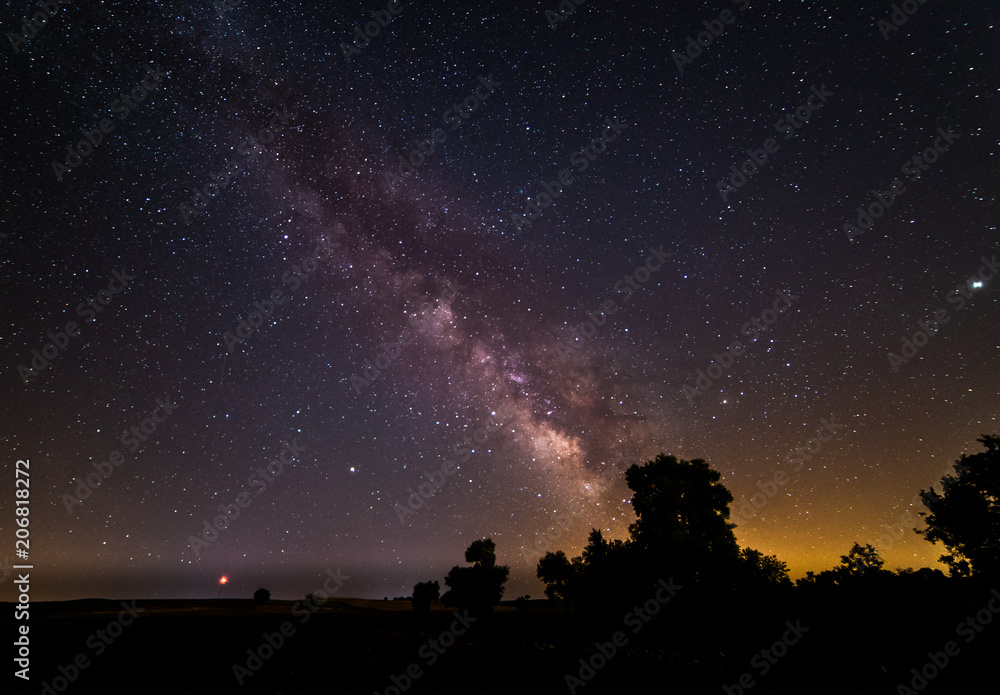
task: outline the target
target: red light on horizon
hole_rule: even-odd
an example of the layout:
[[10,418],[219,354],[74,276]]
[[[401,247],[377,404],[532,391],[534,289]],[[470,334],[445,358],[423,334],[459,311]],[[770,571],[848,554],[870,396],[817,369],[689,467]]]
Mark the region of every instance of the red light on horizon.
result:
[[228,577],[224,576],[222,576],[219,580],[220,584],[224,584],[223,585],[228,582]]

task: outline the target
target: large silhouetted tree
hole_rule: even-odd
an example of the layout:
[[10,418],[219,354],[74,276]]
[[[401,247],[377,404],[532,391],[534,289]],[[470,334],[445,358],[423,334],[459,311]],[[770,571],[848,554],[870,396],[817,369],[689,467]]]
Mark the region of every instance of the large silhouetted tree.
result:
[[[688,461],[661,454],[644,465],[632,465],[626,472],[626,481],[633,494],[631,502],[637,518],[629,527],[630,539],[607,541],[600,530],[592,529],[581,555],[570,560],[563,551],[546,553],[537,563],[536,574],[546,584],[545,595],[585,609],[616,610],[621,604],[648,597],[659,581],[674,579],[681,585],[693,584],[701,594],[712,600],[734,595],[732,591],[740,588],[758,592],[781,592],[792,588],[786,564],[776,557],[751,548],[739,549],[729,517],[733,496],[721,481],[721,475],[700,458]],[[844,582],[855,584],[850,578],[873,574],[882,580],[881,560],[874,548],[856,544],[843,559],[844,565],[800,580],[799,584],[813,590],[835,590]]]
[[926,517],[927,528],[916,531],[933,543],[942,542],[949,552],[940,558],[950,568],[952,575],[991,578],[1000,577],[1000,435],[984,435],[978,441],[984,445],[985,451],[963,456],[954,463],[955,474],[942,477],[943,495],[932,489],[920,491],[928,511],[920,513]]
[[548,553],[538,562],[537,575],[547,585],[546,594],[551,598],[564,598],[582,607],[614,608],[613,604],[647,596],[658,581],[675,578],[680,582],[692,581],[717,588],[742,582],[760,585],[788,585],[787,570],[777,558],[754,551],[741,557],[729,517],[732,495],[720,481],[722,476],[701,459],[687,461],[663,454],[643,465],[633,465],[626,471],[626,482],[633,492],[632,505],[638,519],[629,528],[629,540],[606,540],[600,530],[592,529],[581,555],[569,561],[564,552]]
[[643,466],[633,465],[626,472],[627,485],[634,491],[632,503],[637,519],[630,527],[631,536],[658,576],[692,579],[720,578],[737,564],[739,548],[729,520],[729,505],[735,498],[721,482],[721,473],[711,469],[703,459],[688,461],[661,454]]
[[509,573],[509,566],[496,566],[495,545],[491,538],[473,541],[465,553],[466,562],[473,563],[471,567],[454,566],[444,580],[449,589],[442,597],[442,602],[448,606],[456,606],[461,609],[467,609],[476,614],[484,614],[492,611],[493,606],[500,602]]

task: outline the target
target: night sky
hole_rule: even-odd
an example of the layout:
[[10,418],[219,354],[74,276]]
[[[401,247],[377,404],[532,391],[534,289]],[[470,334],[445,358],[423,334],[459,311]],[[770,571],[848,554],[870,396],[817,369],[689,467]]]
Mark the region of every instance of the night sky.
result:
[[[779,477],[785,483],[736,529],[738,541],[785,560],[794,577],[832,567],[854,542],[877,544],[890,568],[935,566],[942,551],[912,533],[913,495],[938,481],[958,455],[981,450],[976,437],[1000,431],[1000,289],[991,269],[1000,251],[998,183],[998,3],[927,1],[897,27],[890,2],[585,2],[551,28],[545,14],[560,3],[399,3],[276,3],[72,2],[61,6],[30,39],[10,41],[36,4],[17,0],[3,10],[2,231],[0,251],[3,486],[0,498],[1,561],[13,559],[14,461],[30,458],[32,599],[215,597],[220,574],[231,577],[223,595],[247,597],[262,585],[279,598],[298,598],[319,587],[328,568],[350,576],[341,593],[370,599],[410,594],[414,582],[443,578],[473,539],[490,536],[511,573],[505,597],[542,594],[532,550],[557,520],[548,547],[578,554],[591,527],[622,539],[633,519],[624,470],[662,453],[707,460],[740,503]],[[210,543],[191,544],[223,507],[240,511]],[[372,39],[346,50],[373,12]],[[923,322],[934,335],[904,350]],[[77,501],[88,475],[99,486]]]

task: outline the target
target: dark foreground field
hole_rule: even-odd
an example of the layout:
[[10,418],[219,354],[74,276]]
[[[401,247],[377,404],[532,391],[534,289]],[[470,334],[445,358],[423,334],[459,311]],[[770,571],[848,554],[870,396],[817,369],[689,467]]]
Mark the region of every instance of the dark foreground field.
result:
[[[929,683],[915,692],[996,692],[1000,630],[987,606],[991,597],[986,590],[962,597],[888,596],[877,599],[790,599],[708,609],[680,594],[647,622],[619,614],[597,619],[570,614],[543,601],[533,601],[525,614],[506,604],[469,626],[448,648],[430,645],[454,624],[452,612],[437,606],[424,618],[411,614],[408,603],[333,599],[315,613],[292,601],[273,601],[262,607],[245,600],[137,601],[138,619],[103,639],[122,611],[121,602],[98,600],[34,604],[31,611],[32,686],[14,692],[38,692],[82,653],[89,663],[63,692],[90,693],[487,693],[569,693],[565,675],[581,676],[580,658],[589,659],[596,653],[594,642],[608,643],[619,630],[628,642],[574,690],[584,694],[616,692],[697,693],[738,693],[741,674],[754,695],[773,693],[898,693],[929,660],[928,652],[944,652],[949,641],[954,643],[947,667],[927,669]],[[279,634],[286,620],[284,643],[267,659],[247,665],[247,650],[259,651],[266,634]],[[774,664],[759,653],[786,635],[796,640]],[[13,633],[11,604],[3,604],[5,643]],[[404,687],[407,668],[418,675],[406,689],[394,690],[392,676]],[[233,665],[248,669],[242,686],[238,684]],[[797,622],[807,632],[796,638],[787,630]]]

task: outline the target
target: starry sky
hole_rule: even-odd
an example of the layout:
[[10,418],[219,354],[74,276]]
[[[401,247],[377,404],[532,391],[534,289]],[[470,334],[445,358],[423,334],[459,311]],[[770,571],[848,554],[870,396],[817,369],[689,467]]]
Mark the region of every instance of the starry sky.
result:
[[[344,595],[373,598],[409,594],[415,581],[442,579],[473,539],[491,536],[511,574],[506,596],[543,593],[534,573],[537,542],[578,555],[591,527],[622,539],[633,516],[624,471],[661,453],[708,460],[740,503],[780,475],[784,483],[735,530],[740,543],[780,557],[795,576],[833,566],[855,541],[877,544],[891,568],[933,566],[942,551],[912,533],[913,495],[934,483],[984,433],[1000,433],[1000,287],[987,263],[998,255],[998,7],[996,2],[926,3],[895,27],[891,2],[586,2],[549,25],[559,2],[403,3],[261,3],[97,2],[64,4],[28,39],[10,40],[37,5],[17,0],[3,10],[2,214],[0,276],[6,309],[0,328],[5,486],[0,501],[1,561],[13,560],[13,461],[30,459],[33,600],[108,597],[215,597],[222,573],[231,597],[265,586],[278,598],[302,598],[330,568],[347,574]],[[209,542],[191,543],[221,508],[240,510]],[[891,360],[924,321],[934,334],[903,362]],[[856,210],[892,196],[891,205],[862,229]],[[110,470],[82,500],[80,484]],[[51,360],[30,364],[51,340]]]

